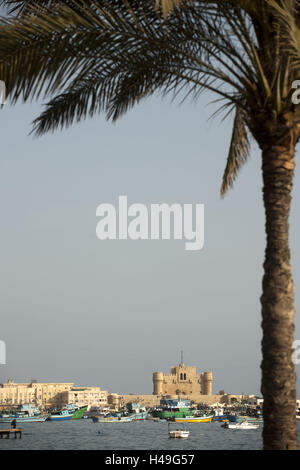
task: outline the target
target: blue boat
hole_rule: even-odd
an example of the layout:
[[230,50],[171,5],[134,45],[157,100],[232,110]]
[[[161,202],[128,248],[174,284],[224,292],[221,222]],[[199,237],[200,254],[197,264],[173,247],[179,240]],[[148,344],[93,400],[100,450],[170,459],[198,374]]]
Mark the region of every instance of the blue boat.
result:
[[47,421],[64,421],[76,419],[81,419],[86,411],[88,407],[75,407],[72,405],[68,405],[66,409],[58,410],[60,411],[55,411],[50,414],[47,419]]
[[19,405],[14,413],[0,414],[0,423],[11,423],[15,419],[17,424],[22,423],[42,422],[46,421],[49,415],[47,414],[41,414],[39,410],[34,406],[30,404]]
[[227,414],[222,414],[224,415],[217,415],[213,416],[212,421],[213,422],[222,422],[228,420],[229,420],[229,418]]
[[55,412],[50,415],[47,420],[50,421],[63,421],[70,420],[72,416],[74,413],[74,411],[70,410],[60,410],[62,411]]
[[225,421],[229,419],[227,413],[224,413],[224,409],[222,408],[218,408],[214,410],[214,414],[215,413],[212,419],[213,422],[221,422]]

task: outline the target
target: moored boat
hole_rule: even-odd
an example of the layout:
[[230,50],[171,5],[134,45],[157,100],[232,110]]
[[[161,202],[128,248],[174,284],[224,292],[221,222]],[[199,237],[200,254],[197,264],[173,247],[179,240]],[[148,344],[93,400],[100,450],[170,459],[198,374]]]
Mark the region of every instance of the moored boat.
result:
[[213,422],[217,421],[218,422],[223,422],[227,420],[228,420],[228,414],[226,413],[224,413],[224,409],[222,408],[218,408],[214,410],[214,415],[212,419]]
[[93,417],[92,415],[92,419],[94,423],[126,423],[134,421],[132,416],[106,416],[108,417],[94,415]]
[[11,421],[15,419],[17,424],[24,423],[31,423],[36,422],[41,423],[47,420],[48,416],[49,415],[41,415],[43,414],[32,416],[24,415],[16,413],[17,414],[5,415],[0,415],[0,423],[11,423]]
[[136,403],[128,403],[127,405],[127,409],[129,413],[129,414],[133,419],[134,420],[145,420],[148,416],[149,412],[150,411],[146,409],[145,406],[141,406],[139,402],[134,402]]
[[179,417],[176,417],[172,418],[172,421],[179,423],[204,423],[211,422],[213,417],[213,415],[209,416],[188,416],[183,418]]
[[188,438],[190,433],[190,431],[185,429],[185,425],[183,424],[182,423],[181,427],[176,427],[176,429],[172,429],[170,428],[171,424],[170,422],[168,425],[168,433],[170,438],[175,438],[173,439],[180,438]]
[[55,411],[50,414],[47,419],[49,421],[62,421],[80,419],[82,418],[84,414],[87,410],[87,406],[83,407],[74,407],[70,406],[65,409],[59,410],[60,411]]
[[174,399],[162,399],[160,402],[160,406],[153,410],[152,415],[155,418],[166,419],[179,418],[183,418],[193,416],[197,411],[196,409],[192,409],[190,400]]
[[133,420],[139,420],[137,421],[144,420],[147,418],[149,411],[147,410],[143,411],[137,412],[131,414],[130,416],[131,416]]
[[188,438],[190,433],[190,432],[186,430],[182,430],[179,429],[175,430],[169,431],[169,437],[172,438]]
[[244,430],[257,429],[259,428],[259,424],[255,424],[251,423],[246,420],[243,420],[245,421],[233,423],[227,422],[220,426],[226,429],[239,429]]
[[261,416],[254,416],[242,415],[238,415],[228,414],[227,417],[228,421],[234,423],[240,423],[246,420],[250,423],[257,424],[263,423],[263,417]]
[[24,423],[40,422],[39,423],[46,421],[49,415],[40,413],[37,407],[30,405],[32,404],[24,405],[26,404],[18,406],[15,412],[11,413],[4,413],[0,415],[0,423],[11,423],[12,420],[16,420],[16,424]]
[[73,420],[81,419],[83,418],[85,413],[86,413],[88,407],[86,406],[82,407],[76,408],[71,418]]

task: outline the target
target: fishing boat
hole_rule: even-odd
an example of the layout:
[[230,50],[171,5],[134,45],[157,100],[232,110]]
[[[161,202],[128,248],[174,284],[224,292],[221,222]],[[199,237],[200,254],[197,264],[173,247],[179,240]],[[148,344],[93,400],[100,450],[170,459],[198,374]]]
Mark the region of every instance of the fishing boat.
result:
[[129,414],[133,419],[134,420],[143,420],[147,419],[149,412],[150,411],[146,409],[145,406],[141,406],[139,402],[134,402],[136,403],[128,403],[127,405],[127,409],[129,413]]
[[258,429],[260,425],[256,424],[250,423],[246,420],[243,420],[245,421],[235,423],[225,422],[220,426],[226,429],[239,429],[243,430]]
[[47,421],[48,415],[43,415],[31,416],[19,414],[6,415],[4,414],[5,415],[0,415],[0,423],[11,423],[11,421],[15,419],[17,424],[24,423],[31,423],[35,422],[40,423]]
[[49,415],[47,414],[41,414],[37,407],[30,405],[23,404],[18,406],[15,412],[11,413],[4,413],[0,415],[0,423],[11,423],[12,420],[16,420],[16,424],[24,423],[40,422],[39,423],[46,421]]
[[80,419],[82,418],[84,414],[87,410],[87,406],[83,407],[75,407],[71,405],[68,406],[68,407],[59,411],[55,411],[50,414],[47,419],[49,421],[62,421]]
[[91,416],[94,423],[126,423],[134,421],[132,416],[106,416],[106,417],[98,415]]
[[70,410],[62,410],[51,413],[47,420],[50,421],[63,421],[70,420],[72,416],[74,413],[74,411]]
[[171,419],[175,417],[178,418],[183,418],[187,417],[192,416],[196,413],[197,409],[192,409],[190,400],[174,399],[160,399],[160,406],[153,410],[152,415],[154,418],[167,419]]
[[99,414],[95,414],[91,416],[93,422],[98,423],[96,422],[107,423],[114,423],[119,422],[119,423],[144,420],[148,418],[149,410],[146,409],[145,406],[141,406],[139,402],[131,402],[126,405],[126,408],[124,408],[117,413],[105,413],[103,412]]
[[190,433],[190,431],[186,430],[183,424],[181,427],[182,428],[171,429],[170,428],[170,424],[172,423],[169,423],[168,428],[168,433],[170,438],[175,438],[173,439],[182,438],[188,438]]
[[263,423],[263,417],[261,416],[256,416],[240,415],[228,414],[227,417],[228,421],[234,423],[240,423],[246,420],[250,423],[257,424]]
[[222,408],[218,408],[214,410],[214,415],[212,419],[213,422],[223,422],[228,420],[228,416],[227,413],[224,413],[224,409]]
[[175,417],[171,419],[173,421],[177,423],[204,423],[211,422],[213,417],[213,415],[209,416],[189,416],[181,418],[182,417]]

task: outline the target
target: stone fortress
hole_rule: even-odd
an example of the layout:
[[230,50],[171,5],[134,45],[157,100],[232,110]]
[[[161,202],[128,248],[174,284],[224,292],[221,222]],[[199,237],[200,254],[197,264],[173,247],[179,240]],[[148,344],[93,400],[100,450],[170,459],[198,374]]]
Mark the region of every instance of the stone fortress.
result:
[[170,368],[170,374],[165,374],[162,372],[153,372],[153,395],[158,395],[162,396],[171,395],[183,396],[198,395],[212,395],[212,383],[213,377],[212,372],[204,372],[197,375],[196,367],[192,366],[185,366],[183,363],[183,352],[181,355],[181,362],[178,366]]
[[187,399],[197,404],[205,404],[224,403],[228,400],[228,396],[222,390],[218,395],[212,393],[212,387],[213,375],[211,371],[207,372],[197,373],[196,367],[192,366],[185,366],[183,359],[183,350],[181,350],[181,360],[178,366],[172,366],[169,373],[166,374],[160,371],[152,373],[153,387],[153,391],[152,395],[135,394],[123,395],[119,395],[120,403],[124,404],[134,400],[139,401],[147,406],[159,406],[161,398],[174,399]]
[[152,395],[142,394],[138,394],[116,395],[116,401],[118,398],[120,406],[129,402],[138,401],[148,407],[154,407],[159,405],[161,399],[186,399],[190,400],[195,404],[204,404],[208,405],[221,404],[230,404],[232,399],[241,400],[242,396],[238,395],[227,394],[222,390],[217,394],[213,394],[212,388],[213,376],[212,371],[197,373],[196,367],[192,366],[185,366],[183,359],[183,350],[181,350],[181,360],[178,366],[172,366],[169,373],[166,374],[160,371],[152,373],[153,387],[153,391]]

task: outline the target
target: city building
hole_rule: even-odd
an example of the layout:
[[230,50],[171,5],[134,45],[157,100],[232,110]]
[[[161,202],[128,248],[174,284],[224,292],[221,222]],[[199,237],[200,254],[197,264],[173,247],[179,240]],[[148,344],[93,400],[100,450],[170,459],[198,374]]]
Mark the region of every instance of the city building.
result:
[[16,383],[12,380],[8,380],[8,382],[0,385],[0,405],[15,405],[32,403],[38,406],[43,406],[47,407],[60,406],[62,405],[62,393],[71,389],[74,385],[74,383],[40,383],[36,381],[32,381],[29,383]]
[[108,392],[103,390],[99,387],[72,387],[71,389],[66,391],[62,392],[61,396],[61,400],[63,405],[74,404],[80,407],[83,406],[88,406],[88,410],[91,408],[100,408],[107,407],[108,403]]
[[79,406],[98,407],[103,407],[107,405],[108,401],[108,392],[103,390],[99,387],[74,387],[74,383],[40,383],[36,381],[32,381],[29,383],[16,383],[12,380],[7,381],[9,382],[0,385],[0,404],[2,407],[6,405],[35,404],[36,406],[54,408],[63,406],[74,403]]

